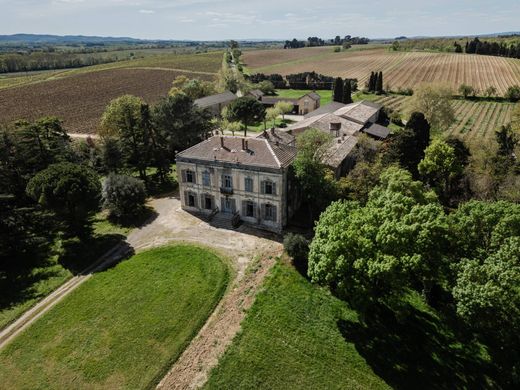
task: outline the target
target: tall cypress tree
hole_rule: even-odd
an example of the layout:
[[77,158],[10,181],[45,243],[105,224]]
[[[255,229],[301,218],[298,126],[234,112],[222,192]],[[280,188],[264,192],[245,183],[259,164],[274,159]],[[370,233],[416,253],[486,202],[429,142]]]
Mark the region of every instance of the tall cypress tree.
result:
[[382,71],[377,74],[377,78],[375,90],[377,94],[381,94],[384,92],[383,87],[383,75]]
[[343,98],[343,81],[341,77],[339,77],[335,79],[334,86],[333,100],[336,102],[342,102]]
[[368,87],[368,91],[370,92],[374,92],[375,88],[375,79],[376,77],[374,72],[372,70],[369,80]]
[[349,79],[344,80],[343,93],[342,103],[347,104],[348,104],[352,103],[351,90],[351,80]]

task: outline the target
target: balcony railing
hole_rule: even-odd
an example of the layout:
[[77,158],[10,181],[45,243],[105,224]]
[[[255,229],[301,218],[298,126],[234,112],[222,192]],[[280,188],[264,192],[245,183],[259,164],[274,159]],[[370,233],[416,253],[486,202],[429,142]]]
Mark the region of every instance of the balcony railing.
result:
[[220,187],[220,193],[222,194],[229,195],[233,195],[233,188],[229,187]]

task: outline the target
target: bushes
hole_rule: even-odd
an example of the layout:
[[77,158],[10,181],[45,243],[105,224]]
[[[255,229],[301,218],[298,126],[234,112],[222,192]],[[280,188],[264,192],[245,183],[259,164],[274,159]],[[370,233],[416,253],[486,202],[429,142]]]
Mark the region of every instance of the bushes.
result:
[[295,267],[302,275],[307,276],[307,258],[309,250],[309,243],[307,239],[301,235],[298,234],[288,233],[285,237],[283,242],[284,248],[288,255],[293,258],[293,264]]
[[510,101],[512,102],[516,102],[520,101],[520,86],[516,85],[509,87],[505,95],[505,98]]
[[110,216],[119,220],[126,220],[130,218],[138,216],[144,209],[146,198],[146,193],[144,183],[138,179],[124,175],[110,174],[104,181],[102,190],[104,205],[110,212]]

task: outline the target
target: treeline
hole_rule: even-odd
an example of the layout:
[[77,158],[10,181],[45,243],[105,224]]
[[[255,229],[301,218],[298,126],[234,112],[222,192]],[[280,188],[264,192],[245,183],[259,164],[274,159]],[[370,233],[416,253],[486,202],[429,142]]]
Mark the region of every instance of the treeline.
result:
[[[285,77],[279,74],[269,74],[269,75],[258,73],[246,76],[248,80],[254,84],[257,84],[263,81],[270,81],[276,89],[287,89],[306,90],[310,89],[321,90],[332,90],[335,83],[335,77],[323,75],[315,72],[302,72],[304,73],[290,74],[285,76]],[[345,79],[350,81],[353,92],[357,91],[358,83],[358,79]]]
[[21,120],[0,129],[0,291],[31,274],[33,269],[45,265],[53,255],[59,255],[68,241],[92,243],[92,217],[102,208],[107,209],[113,217],[122,218],[144,206],[145,194],[170,189],[174,180],[171,176],[171,167],[177,150],[183,150],[205,139],[212,127],[209,113],[196,107],[191,98],[184,94],[178,94],[164,99],[152,107],[137,97],[126,95],[112,101],[103,114],[100,130],[101,141],[89,139],[73,143],[58,118],[45,118],[32,122]]
[[356,45],[367,44],[371,41],[367,38],[363,37],[354,37],[347,35],[343,38],[338,35],[334,38],[325,40],[318,37],[310,37],[305,41],[295,39],[285,41],[284,49],[290,49],[306,47],[333,46],[342,46],[346,48],[350,47],[352,45]]
[[471,41],[466,42],[465,48],[465,52],[469,54],[473,54],[488,55],[505,57],[514,58],[520,58],[520,42],[513,44],[515,43],[509,45],[504,42],[498,43],[499,42],[480,41],[477,37]]
[[0,55],[0,73],[35,71],[72,68],[76,68],[114,62],[135,58],[132,52],[123,58],[117,55],[104,56],[106,55],[96,55],[74,54],[59,52],[33,52],[29,54],[8,54]]

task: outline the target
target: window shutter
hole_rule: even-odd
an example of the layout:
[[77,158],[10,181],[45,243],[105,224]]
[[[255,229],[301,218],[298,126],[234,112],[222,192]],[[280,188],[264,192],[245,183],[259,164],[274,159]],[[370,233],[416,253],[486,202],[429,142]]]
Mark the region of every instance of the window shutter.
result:
[[188,192],[186,190],[184,193],[185,206],[188,206],[189,204],[188,196]]
[[277,208],[276,206],[272,206],[272,221],[275,222],[277,221]]
[[231,199],[231,207],[233,214],[236,210],[236,201],[235,199]]
[[258,214],[258,213],[256,204],[253,202],[252,201],[253,217],[256,218]]
[[213,196],[211,196],[211,208],[212,210],[215,209],[216,204],[215,203],[215,197]]
[[262,219],[265,219],[266,217],[266,204],[262,204],[261,207],[261,215]]
[[194,193],[193,195],[194,203],[194,207],[196,207],[197,209],[198,205],[198,198]]
[[272,184],[272,189],[273,195],[276,195],[277,194],[276,189],[276,184],[274,181]]
[[225,180],[224,175],[221,175],[221,187],[225,187]]
[[181,174],[182,182],[185,183],[186,181],[186,170],[181,170]]
[[205,208],[205,195],[203,194],[200,195],[201,208]]
[[225,207],[224,208],[225,204],[225,200],[222,196],[221,201],[221,206],[220,211],[223,211]]
[[261,193],[264,194],[265,194],[265,181],[261,181]]
[[242,213],[241,211],[242,216],[246,216],[247,214],[247,201],[243,200],[242,203]]
[[196,171],[192,171],[193,184],[196,184],[197,182],[197,180]]

